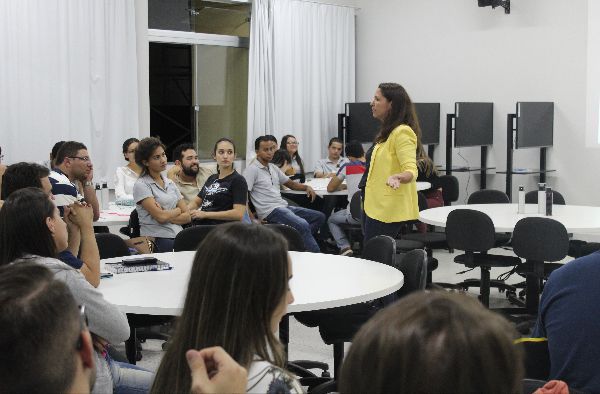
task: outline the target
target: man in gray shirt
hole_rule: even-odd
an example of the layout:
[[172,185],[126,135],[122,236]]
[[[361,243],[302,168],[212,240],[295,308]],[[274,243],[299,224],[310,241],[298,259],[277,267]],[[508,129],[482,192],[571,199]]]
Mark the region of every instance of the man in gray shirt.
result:
[[341,156],[343,145],[342,141],[339,138],[335,137],[329,141],[328,148],[328,158],[318,160],[314,170],[314,178],[330,178],[336,175],[339,170],[344,164],[348,162],[347,158]]
[[286,224],[296,229],[303,238],[306,249],[311,252],[320,252],[319,247],[313,236],[325,221],[325,215],[321,212],[305,208],[289,206],[281,196],[280,187],[283,185],[293,190],[306,191],[307,195],[313,202],[316,196],[312,187],[291,180],[277,167],[271,163],[275,148],[268,138],[261,136],[255,140],[256,159],[249,164],[243,174],[247,181],[249,194],[259,219],[275,223]]

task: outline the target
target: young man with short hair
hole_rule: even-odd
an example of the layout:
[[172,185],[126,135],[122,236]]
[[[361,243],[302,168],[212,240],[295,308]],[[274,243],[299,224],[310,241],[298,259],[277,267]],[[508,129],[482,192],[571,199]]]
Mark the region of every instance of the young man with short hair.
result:
[[55,159],[55,168],[51,171],[49,179],[52,185],[52,191],[57,207],[63,212],[62,207],[67,206],[77,201],[80,202],[83,200],[93,208],[93,220],[96,221],[100,218],[100,209],[93,183],[93,165],[86,146],[82,143],[74,141],[67,141],[60,148]]
[[41,265],[30,263],[18,263],[0,267],[0,325],[2,332],[0,339],[0,393],[28,393],[37,392],[60,393],[89,393],[94,385],[96,373],[93,342],[87,326],[84,311],[77,303],[68,288],[63,282],[56,280],[50,270]]
[[286,224],[296,229],[302,237],[307,250],[313,252],[320,252],[320,249],[313,235],[325,221],[325,215],[321,212],[300,207],[288,206],[287,202],[281,197],[280,186],[283,185],[293,190],[305,191],[312,201],[316,196],[314,190],[309,186],[291,180],[277,167],[271,163],[276,146],[264,135],[255,140],[256,159],[249,164],[243,174],[247,181],[249,194],[259,219],[275,223]]
[[328,157],[325,159],[321,159],[317,161],[314,172],[314,178],[330,178],[336,175],[341,166],[348,162],[347,158],[341,156],[343,146],[343,142],[339,138],[335,137],[329,141],[328,148]]
[[[345,152],[349,161],[342,166],[334,177],[332,177],[327,187],[327,192],[331,192],[344,189],[348,189],[348,200],[350,201],[355,193],[359,191],[358,184],[362,176],[365,172],[365,155],[364,150],[360,142],[356,141],[351,141],[346,144]],[[329,229],[336,242],[341,255],[352,256],[353,252],[344,230],[339,226],[343,224],[360,224],[360,222],[352,217],[348,204],[348,207],[333,213],[328,220]],[[342,183],[346,179],[346,186]]]
[[169,170],[167,175],[176,185],[188,204],[194,200],[210,175],[216,174],[216,168],[213,166],[201,166],[194,145],[190,143],[184,143],[176,147],[173,151],[173,160],[175,165]]

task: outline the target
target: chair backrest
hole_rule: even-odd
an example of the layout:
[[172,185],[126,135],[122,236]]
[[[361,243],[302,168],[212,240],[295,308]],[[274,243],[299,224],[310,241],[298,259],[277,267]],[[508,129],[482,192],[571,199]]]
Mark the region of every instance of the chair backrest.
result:
[[427,272],[427,257],[426,252],[422,249],[416,249],[404,254],[397,254],[395,264],[398,269],[404,274],[404,283],[401,289],[396,293],[400,297],[405,296],[415,291],[424,290],[426,286]]
[[445,206],[451,205],[451,203],[457,201],[459,197],[459,185],[458,180],[455,176],[449,175],[443,175],[438,178],[437,182],[438,186],[442,188],[442,193]]
[[290,226],[283,224],[272,223],[265,225],[269,228],[280,233],[287,240],[288,244],[288,251],[297,251],[301,252],[306,251],[306,248],[303,240],[299,232],[294,228]]
[[544,217],[528,217],[520,220],[516,224],[513,232],[512,243],[514,253],[519,257],[528,260],[550,262],[558,261],[566,257],[569,250],[569,238],[566,228],[559,221]]
[[450,212],[447,219],[445,231],[448,245],[452,248],[465,251],[474,252],[484,252],[495,246],[495,234],[493,222],[489,216],[482,212],[468,209],[457,209]]
[[102,259],[117,257],[129,256],[131,254],[127,245],[123,239],[119,236],[115,234],[109,233],[98,233],[95,234],[97,246],[98,246],[100,257]]
[[138,209],[133,209],[130,215],[127,228],[128,235],[131,239],[132,238],[140,237],[140,229],[139,216],[137,210]]
[[364,246],[361,255],[362,258],[369,260],[396,267],[395,263],[396,243],[393,237],[383,235],[379,235],[368,240]]
[[510,200],[507,194],[501,191],[492,189],[485,189],[476,191],[471,194],[468,199],[467,204],[487,204],[506,203],[510,203]]
[[355,193],[352,196],[348,207],[351,215],[354,219],[360,222],[362,222],[362,209],[363,211],[362,205],[361,192],[360,190]]
[[[538,192],[536,189],[535,191],[531,191],[526,193],[525,196],[525,203],[528,204],[537,204],[538,202]],[[564,198],[561,193],[557,192],[559,191],[552,190],[553,196],[553,204],[562,205],[566,205],[566,203]]]
[[199,245],[208,234],[211,231],[217,226],[215,225],[199,225],[187,228],[178,233],[174,241],[174,252],[183,251],[196,251]]
[[419,192],[417,193],[418,197],[418,201],[419,211],[422,211],[429,208],[428,207],[427,200],[425,196],[422,192]]

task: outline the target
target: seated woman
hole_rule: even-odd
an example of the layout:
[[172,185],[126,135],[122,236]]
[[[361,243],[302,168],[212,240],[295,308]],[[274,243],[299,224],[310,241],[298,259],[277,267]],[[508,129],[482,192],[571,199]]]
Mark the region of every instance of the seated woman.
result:
[[415,293],[382,310],[364,325],[356,335],[343,365],[339,389],[343,394],[362,393],[516,393],[521,392],[521,381],[523,377],[523,361],[520,349],[512,344],[518,335],[513,326],[503,317],[484,308],[476,299],[462,294],[438,291]]
[[[427,208],[435,208],[444,206],[444,202],[441,188],[439,184],[439,176],[434,164],[422,147],[419,143],[417,150],[417,169],[418,171],[417,182],[428,182],[432,185],[430,188],[422,191],[427,201]],[[423,233],[427,231],[427,226],[423,223],[418,223],[417,226],[418,231]]]
[[295,171],[291,164],[291,158],[287,150],[279,149],[274,154],[271,163],[272,163],[282,170],[283,173],[287,175],[294,175]]
[[231,223],[215,227],[200,245],[193,261],[184,307],[173,337],[158,369],[152,388],[152,393],[189,392],[192,379],[186,361],[186,350],[220,346],[238,363],[248,370],[247,392],[258,393],[276,392],[301,393],[302,389],[296,380],[284,370],[285,359],[281,344],[274,334],[282,317],[286,314],[287,305],[294,301],[288,282],[293,273],[285,239],[265,226],[253,224]]
[[306,182],[305,181],[305,172],[303,162],[299,154],[298,149],[299,143],[296,138],[292,135],[286,135],[282,137],[280,148],[286,150],[290,156],[291,159],[290,164],[293,170],[288,170],[285,174],[290,176],[291,180],[296,180],[302,183]]
[[232,221],[241,221],[247,217],[247,205],[248,189],[246,181],[234,168],[234,162],[236,155],[234,142],[227,138],[221,138],[215,144],[213,151],[213,157],[217,163],[218,174],[210,175],[197,196],[189,205],[192,219],[194,224],[220,224]]
[[[58,252],[67,249],[67,227],[55,205],[40,188],[28,187],[14,192],[7,198],[0,212],[0,265],[30,261],[43,265],[52,271],[56,279],[64,281],[78,303],[85,306],[85,311],[89,319],[89,329],[92,334],[95,348],[96,382],[93,393],[105,393],[133,391],[145,392],[149,390],[152,379],[152,373],[138,368],[132,365],[115,361],[109,356],[106,350],[111,343],[118,344],[129,338],[130,331],[126,315],[104,299],[102,294],[87,281],[81,272],[57,259]],[[65,351],[71,345],[65,343]]]
[[166,169],[167,161],[164,146],[157,138],[149,137],[141,140],[136,151],[135,158],[137,163],[142,169],[141,175],[134,185],[133,194],[140,225],[140,235],[148,238],[154,242],[155,247],[154,252],[168,252],[173,250],[174,238],[182,229],[182,224],[187,224],[191,220],[187,205],[176,184],[161,173]]
[[125,166],[117,168],[114,181],[115,187],[115,197],[117,202],[126,205],[133,205],[133,187],[141,173],[142,169],[135,161],[135,154],[139,141],[137,138],[128,138],[123,144],[122,148],[124,159],[129,163]]

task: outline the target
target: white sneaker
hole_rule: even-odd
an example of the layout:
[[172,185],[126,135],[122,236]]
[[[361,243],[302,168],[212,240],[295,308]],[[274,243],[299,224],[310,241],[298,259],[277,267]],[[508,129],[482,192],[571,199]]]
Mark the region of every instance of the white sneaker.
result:
[[345,248],[340,251],[340,255],[342,256],[346,256],[351,257],[353,256],[353,251],[350,247],[346,247],[348,248]]

